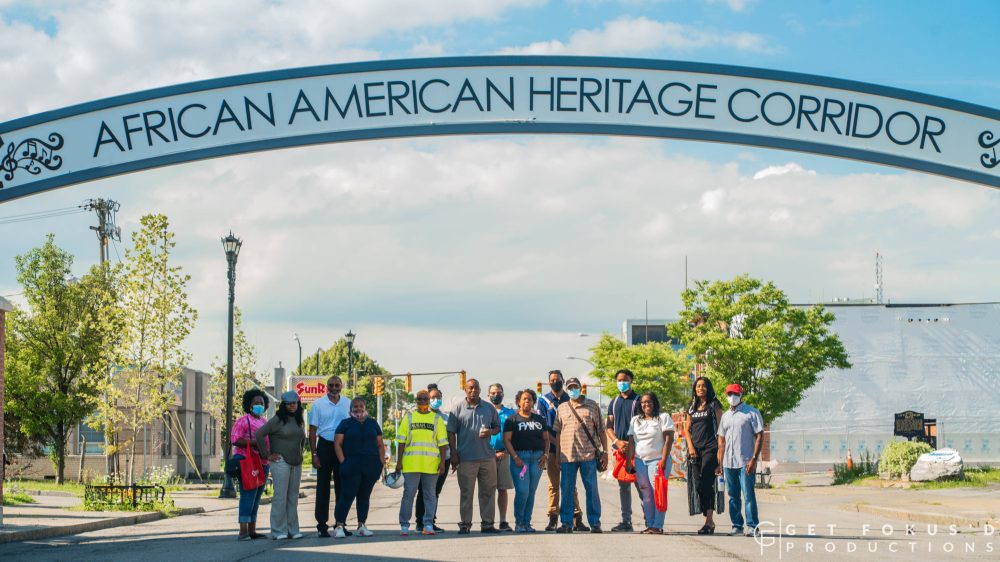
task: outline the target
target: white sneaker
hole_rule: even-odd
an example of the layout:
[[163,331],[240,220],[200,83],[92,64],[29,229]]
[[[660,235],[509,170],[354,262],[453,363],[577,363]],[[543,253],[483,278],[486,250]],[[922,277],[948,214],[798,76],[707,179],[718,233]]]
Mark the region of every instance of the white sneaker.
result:
[[409,534],[409,525],[401,525],[400,528],[400,536],[408,536]]
[[287,538],[287,534],[272,534],[271,539],[274,540],[282,540]]
[[292,534],[290,538],[293,539],[300,539],[304,537],[304,535],[300,532],[298,533]]
[[374,533],[367,528],[365,524],[360,524],[357,529],[357,534],[361,537],[371,537]]
[[335,528],[334,537],[337,539],[342,539],[346,538],[346,534],[343,526],[338,526]]

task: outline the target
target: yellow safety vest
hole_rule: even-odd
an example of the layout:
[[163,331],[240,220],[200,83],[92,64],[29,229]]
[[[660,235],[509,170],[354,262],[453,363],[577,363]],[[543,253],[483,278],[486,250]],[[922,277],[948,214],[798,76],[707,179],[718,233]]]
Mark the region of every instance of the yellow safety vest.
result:
[[424,414],[417,411],[412,411],[407,414],[406,423],[400,425],[398,439],[405,444],[402,462],[403,472],[409,472],[434,474],[438,472],[440,464],[440,447],[448,444],[447,431],[443,416],[433,411]]

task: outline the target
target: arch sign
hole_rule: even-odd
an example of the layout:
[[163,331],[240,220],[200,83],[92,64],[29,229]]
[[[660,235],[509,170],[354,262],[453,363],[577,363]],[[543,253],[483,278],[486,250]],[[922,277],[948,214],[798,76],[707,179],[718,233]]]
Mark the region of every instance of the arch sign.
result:
[[714,141],[813,153],[872,162],[1000,187],[1000,110],[909,91],[824,77],[751,68],[657,60],[548,56],[500,56],[376,61],[273,71],[171,86],[86,103],[0,123],[0,202],[64,186],[144,169],[226,155],[322,143],[384,138],[454,134],[537,134],[546,133],[624,135]]

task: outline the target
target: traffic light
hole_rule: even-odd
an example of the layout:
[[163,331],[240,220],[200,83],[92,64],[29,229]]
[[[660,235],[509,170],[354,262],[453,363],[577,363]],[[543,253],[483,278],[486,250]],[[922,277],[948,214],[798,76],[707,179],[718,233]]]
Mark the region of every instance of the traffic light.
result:
[[585,398],[587,395],[587,384],[582,384],[581,391],[582,394]]
[[459,372],[460,378],[460,387],[464,392],[464,390],[466,386],[466,372],[464,369]]
[[381,396],[384,391],[384,379],[381,377],[374,377],[374,394],[377,396]]
[[413,388],[412,385],[412,374],[408,373],[407,372],[405,379],[405,390],[407,393],[411,393]]
[[543,385],[541,381],[537,381],[536,386],[536,393],[539,395],[543,394],[542,393]]

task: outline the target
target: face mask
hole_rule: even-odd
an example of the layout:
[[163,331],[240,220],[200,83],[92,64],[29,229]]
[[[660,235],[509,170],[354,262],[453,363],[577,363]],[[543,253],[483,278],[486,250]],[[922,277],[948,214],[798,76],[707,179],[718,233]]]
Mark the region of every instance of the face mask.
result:
[[351,412],[353,413],[351,414],[353,418],[360,422],[364,422],[366,420],[367,416],[367,412],[355,413]]
[[564,384],[563,381],[559,380],[550,384],[552,391],[557,392],[561,392]]
[[497,394],[499,395],[494,395],[490,396],[490,400],[492,404],[497,405],[501,404],[503,402],[503,398],[504,398],[503,394]]
[[575,400],[579,398],[580,397],[582,393],[581,389],[577,388],[570,388],[572,389],[568,389],[568,393],[571,399]]
[[617,387],[620,392],[627,392],[630,388],[630,382],[626,381],[619,381],[621,382],[617,382]]
[[430,407],[435,410],[440,409],[443,403],[442,399],[438,398],[439,399],[432,399],[430,402]]
[[727,399],[730,405],[733,407],[737,406],[741,401],[741,396],[739,395],[729,395],[728,394]]
[[253,405],[252,408],[252,413],[257,416],[260,416],[264,414],[265,409],[263,405]]

